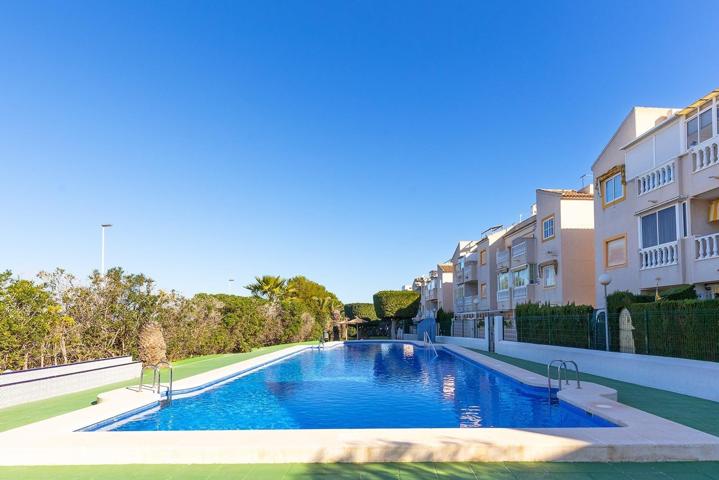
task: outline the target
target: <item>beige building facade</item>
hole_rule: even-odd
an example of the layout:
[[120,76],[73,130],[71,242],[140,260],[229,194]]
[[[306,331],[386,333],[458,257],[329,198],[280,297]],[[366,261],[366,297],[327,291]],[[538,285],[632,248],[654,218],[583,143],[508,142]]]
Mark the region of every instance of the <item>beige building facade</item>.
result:
[[[719,123],[718,89],[682,109],[636,107],[629,113],[592,167],[596,186],[594,207],[595,221],[595,265],[597,274],[607,273],[611,279],[607,292],[622,290],[651,293],[658,289],[684,284],[693,284],[700,297],[711,298],[719,295],[719,159],[719,138],[717,127]],[[595,295],[597,305],[604,305],[603,286],[597,285]]]

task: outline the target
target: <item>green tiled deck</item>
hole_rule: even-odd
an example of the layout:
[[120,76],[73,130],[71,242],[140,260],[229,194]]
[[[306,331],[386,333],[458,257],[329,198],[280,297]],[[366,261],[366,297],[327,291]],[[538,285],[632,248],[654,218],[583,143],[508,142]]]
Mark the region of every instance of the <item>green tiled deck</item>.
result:
[[143,480],[298,480],[302,479],[339,480],[349,479],[406,480],[444,479],[493,480],[527,479],[588,480],[671,480],[719,480],[719,462],[694,462],[688,463],[619,464],[595,463],[473,463],[357,464],[209,465],[139,465],[119,466],[17,467],[0,469],[0,479],[27,480],[109,480],[114,479]]
[[[317,478],[321,480],[340,479],[477,479],[550,479],[641,480],[645,479],[670,480],[719,480],[719,462],[680,462],[676,463],[432,463],[406,464],[342,464],[224,465],[151,465],[105,466],[27,467],[0,468],[0,479],[55,480],[108,480],[112,479],[153,480],[245,479],[250,480],[277,479],[306,479]],[[719,435],[719,403],[704,400],[592,375],[583,375],[584,380],[608,386],[617,390],[621,402],[712,434]],[[181,377],[187,376],[248,358],[269,350],[248,354],[244,357],[222,356],[189,360],[183,366]],[[535,363],[495,354],[488,354],[495,358],[541,374],[546,374],[546,366]],[[71,410],[87,405],[91,393],[83,392],[87,398],[63,401],[63,408]],[[6,418],[7,409],[0,412],[0,429],[18,421]],[[60,407],[49,405],[43,411],[44,418]],[[28,412],[24,412],[26,421],[32,415]]]

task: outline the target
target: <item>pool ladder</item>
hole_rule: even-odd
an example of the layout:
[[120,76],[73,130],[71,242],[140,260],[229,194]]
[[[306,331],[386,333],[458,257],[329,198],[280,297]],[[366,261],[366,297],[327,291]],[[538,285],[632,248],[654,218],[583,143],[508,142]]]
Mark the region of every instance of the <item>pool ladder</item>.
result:
[[434,355],[433,359],[437,358],[438,354],[436,348],[430,338],[429,334],[426,330],[424,333],[423,341],[424,345],[425,348],[429,347],[434,354]]
[[[150,389],[153,393],[161,394],[163,388],[165,389],[167,400],[172,401],[173,383],[173,366],[165,360],[153,365],[143,365],[139,383],[138,392],[141,392],[145,389]],[[164,366],[169,369],[169,381],[168,385],[162,385],[161,380],[161,370]],[[144,374],[146,369],[151,369],[153,373],[152,384],[144,385]]]
[[581,389],[580,375],[577,363],[571,360],[565,360],[557,359],[548,363],[547,370],[548,394],[551,401],[552,397],[552,384],[551,369],[556,365],[558,385],[558,390],[562,390],[562,381],[564,379],[565,385],[569,385],[568,365],[572,366],[575,372],[575,376],[577,389]]

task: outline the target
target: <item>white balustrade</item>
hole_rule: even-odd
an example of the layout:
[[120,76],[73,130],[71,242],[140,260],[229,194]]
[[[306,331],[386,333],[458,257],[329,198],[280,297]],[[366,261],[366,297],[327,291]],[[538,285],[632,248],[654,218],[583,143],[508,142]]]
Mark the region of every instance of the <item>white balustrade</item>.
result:
[[640,196],[674,182],[676,170],[676,165],[675,160],[666,164],[656,168],[642,175],[637,178],[637,191]]
[[701,260],[713,258],[719,258],[719,232],[702,236],[695,236],[694,240],[695,244],[695,260]]
[[697,172],[713,165],[719,163],[719,146],[716,142],[716,138],[705,142],[691,149],[692,166],[693,172]]
[[508,290],[500,290],[498,291],[497,292],[497,301],[499,302],[504,301],[508,301],[510,296],[510,291]]
[[679,254],[678,249],[678,244],[675,240],[674,242],[666,243],[651,247],[645,248],[640,250],[640,269],[643,270],[667,266],[678,264],[678,258]]

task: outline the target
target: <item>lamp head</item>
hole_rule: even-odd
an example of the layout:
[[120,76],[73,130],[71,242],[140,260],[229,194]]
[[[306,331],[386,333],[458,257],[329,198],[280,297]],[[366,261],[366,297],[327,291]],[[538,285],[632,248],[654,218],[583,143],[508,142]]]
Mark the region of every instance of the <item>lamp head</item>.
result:
[[612,280],[611,276],[606,273],[604,273],[599,276],[598,280],[601,285],[606,286],[610,284]]

